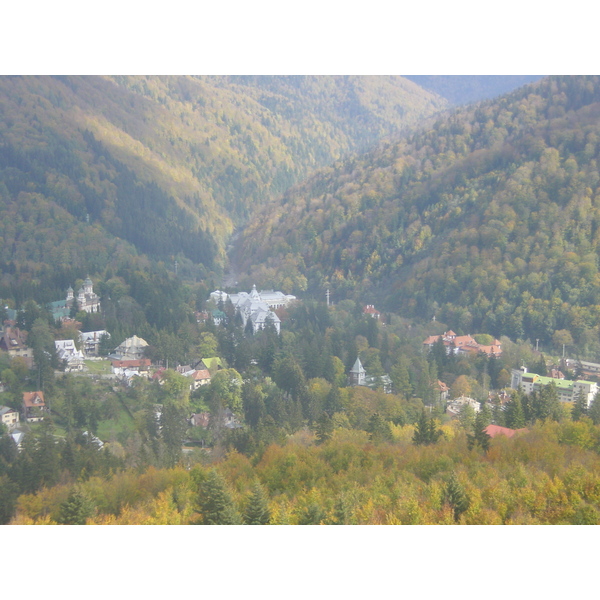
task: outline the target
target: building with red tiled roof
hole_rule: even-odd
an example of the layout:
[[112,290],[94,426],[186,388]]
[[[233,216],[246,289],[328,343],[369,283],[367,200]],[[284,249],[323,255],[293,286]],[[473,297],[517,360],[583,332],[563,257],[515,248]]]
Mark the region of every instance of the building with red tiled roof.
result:
[[492,345],[483,345],[478,343],[471,335],[458,336],[451,330],[441,335],[434,336],[430,336],[422,343],[430,350],[435,343],[441,339],[449,355],[452,351],[455,354],[474,354],[482,352],[489,356],[499,357],[502,354],[501,343],[497,338]]
[[489,424],[485,429],[486,432],[491,438],[501,435],[511,438],[518,432],[526,432],[529,431],[525,428],[517,429],[518,430],[513,429],[492,424]]
[[115,369],[125,369],[139,371],[147,371],[151,364],[151,359],[138,359],[136,360],[116,360],[112,361],[113,373]]
[[192,383],[190,387],[192,392],[200,387],[200,386],[209,384],[211,380],[210,371],[204,369],[192,371],[189,376],[192,380]]
[[44,395],[42,391],[35,391],[31,392],[23,392],[23,405],[25,420],[28,422],[35,422],[43,420],[44,417],[47,410],[45,403]]
[[375,309],[374,305],[367,305],[363,307],[363,314],[365,314],[369,315],[373,318],[380,320],[381,318],[381,314],[379,311]]
[[210,420],[210,414],[207,412],[201,412],[203,413],[192,414],[190,420],[190,424],[195,427],[200,427],[207,428]]

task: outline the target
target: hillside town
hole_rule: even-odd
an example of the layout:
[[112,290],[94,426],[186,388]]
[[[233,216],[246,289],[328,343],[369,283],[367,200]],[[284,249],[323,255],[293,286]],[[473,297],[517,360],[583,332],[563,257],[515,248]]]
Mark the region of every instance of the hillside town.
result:
[[[82,313],[101,313],[101,298],[94,292],[92,280],[87,276],[76,297],[71,286],[66,291],[65,300],[50,303],[47,308],[58,328],[71,327],[71,332],[77,332],[69,339],[54,339],[53,358],[56,377],[65,374],[110,382],[126,389],[135,387],[137,381],[144,380],[156,386],[163,386],[170,371],[187,380],[188,394],[208,389],[215,374],[230,367],[223,356],[196,356],[185,364],[168,360],[152,360],[152,346],[143,338],[135,334],[114,345],[108,330],[83,331],[75,316]],[[560,402],[570,406],[580,400],[588,411],[598,392],[598,382],[581,379],[568,379],[555,367],[551,367],[549,375],[532,373],[523,365],[520,369],[513,368],[502,389],[475,389],[459,384],[465,377],[452,375],[446,382],[442,372],[431,384],[431,393],[422,399],[450,419],[459,419],[469,414],[477,415],[484,405],[495,406],[496,416],[510,403],[513,392],[517,390],[527,396],[549,386],[555,388]],[[249,292],[226,293],[217,289],[208,296],[205,310],[194,313],[198,327],[236,327],[251,336],[271,328],[278,337],[282,335],[283,318],[291,307],[300,305],[297,297],[280,291],[260,290],[254,285]],[[422,351],[425,357],[434,355],[439,347],[448,360],[475,359],[479,356],[495,362],[502,358],[502,341],[485,334],[459,335],[450,329],[440,334],[429,335],[422,342]],[[43,389],[22,392],[21,403],[0,407],[2,421],[20,448],[28,425],[38,423],[51,413],[51,404],[46,401]],[[398,378],[383,370],[365,355],[369,366],[365,369],[359,352],[350,368],[346,370],[342,386],[361,387],[387,394],[400,394]],[[9,361],[21,361],[33,374],[36,369],[34,349],[27,345],[29,332],[17,326],[17,311],[7,311],[0,334],[0,351],[5,353]],[[577,368],[580,373],[594,379],[600,374],[600,364],[566,358],[564,362],[565,369]],[[207,430],[211,419],[210,410],[191,411],[186,420],[189,426]],[[383,315],[370,303],[361,308],[362,315],[380,328],[387,327]],[[225,427],[243,427],[244,416],[228,408],[221,416]],[[0,383],[0,392],[10,391],[10,382]],[[490,424],[495,436],[503,431],[502,426]]]

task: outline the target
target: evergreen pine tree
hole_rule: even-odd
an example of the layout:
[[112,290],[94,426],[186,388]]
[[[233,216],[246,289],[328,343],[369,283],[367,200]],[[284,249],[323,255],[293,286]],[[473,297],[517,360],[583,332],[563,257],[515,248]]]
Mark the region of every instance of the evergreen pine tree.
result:
[[410,375],[406,363],[406,361],[401,359],[399,363],[392,368],[390,372],[390,376],[393,385],[394,393],[403,395],[406,398],[411,398],[413,389],[410,380]]
[[442,430],[438,429],[433,418],[427,418],[424,410],[422,410],[421,415],[415,429],[412,442],[416,445],[426,445],[435,444],[442,434]]
[[477,414],[474,425],[474,430],[473,434],[467,434],[467,440],[468,448],[472,449],[476,446],[480,447],[486,452],[489,450],[490,438],[489,434],[485,430],[485,429],[489,423],[486,423],[487,419],[485,414],[480,410]]
[[50,417],[46,417],[40,424],[39,433],[37,439],[37,444],[33,453],[34,457],[35,472],[38,487],[43,485],[50,486],[55,485],[58,481],[60,474],[60,461],[59,450],[54,433],[54,426]]
[[462,427],[466,431],[471,431],[473,427],[475,419],[475,412],[473,406],[469,403],[464,403],[460,408],[459,412],[458,419]]
[[588,414],[587,399],[585,395],[580,388],[576,394],[573,404],[571,415],[571,419],[574,421],[577,421]]
[[441,335],[432,346],[428,356],[428,361],[437,363],[436,364],[438,374],[444,372],[448,363],[448,353]]
[[330,416],[325,411],[318,420],[316,424],[315,431],[318,443],[322,444],[331,439],[333,433],[334,427],[333,422]]
[[519,429],[525,427],[525,416],[521,400],[521,395],[516,393],[509,402],[506,407],[506,426],[513,429]]
[[6,465],[10,465],[14,463],[18,457],[18,451],[17,446],[12,437],[12,436],[7,433],[0,433],[0,461]]
[[331,389],[328,393],[325,401],[324,410],[330,417],[335,413],[343,410],[343,406],[342,406],[340,390],[338,386],[334,384]]
[[95,507],[91,499],[78,488],[74,488],[70,493],[66,501],[61,504],[57,521],[59,524],[70,525],[85,525],[87,519],[93,515]]
[[415,445],[427,445],[429,442],[429,423],[424,410],[423,410],[416,425],[412,440]]
[[320,505],[312,501],[300,514],[298,520],[298,525],[316,525],[321,524],[326,517],[326,513]]
[[543,376],[547,376],[547,372],[546,360],[543,354],[541,354],[539,361],[534,365],[533,372],[539,375]]
[[366,430],[369,434],[370,441],[379,442],[391,441],[392,437],[391,428],[389,422],[384,420],[379,413],[374,413],[369,420]]
[[595,396],[593,401],[590,406],[588,410],[588,415],[592,420],[595,426],[600,424],[600,391]]
[[206,525],[223,525],[241,524],[241,518],[235,507],[232,499],[227,489],[225,481],[216,470],[212,469],[208,474],[206,478],[200,485],[198,500],[199,509],[202,515],[202,523]]
[[15,512],[19,495],[19,487],[5,475],[1,475],[0,478],[0,526],[9,523]]
[[493,423],[499,426],[505,426],[506,422],[506,412],[503,408],[502,403],[498,400],[493,402],[492,414],[493,418]]
[[352,516],[352,509],[353,505],[350,501],[349,495],[345,492],[342,492],[336,501],[334,507],[334,516],[332,524],[337,525],[341,525],[350,524],[350,520]]
[[428,444],[434,444],[442,437],[443,433],[441,429],[438,429],[435,421],[433,417],[429,419],[428,430]]
[[467,496],[463,487],[454,473],[453,472],[445,489],[445,500],[450,506],[452,508],[455,522],[459,521],[461,514],[467,511],[470,505],[470,501]]
[[480,403],[480,410],[478,415],[482,421],[485,428],[492,422],[492,410],[488,402],[487,403],[485,400]]
[[251,493],[248,499],[244,513],[244,523],[250,525],[264,525],[269,524],[271,516],[268,505],[268,500],[265,491],[258,481],[253,484]]

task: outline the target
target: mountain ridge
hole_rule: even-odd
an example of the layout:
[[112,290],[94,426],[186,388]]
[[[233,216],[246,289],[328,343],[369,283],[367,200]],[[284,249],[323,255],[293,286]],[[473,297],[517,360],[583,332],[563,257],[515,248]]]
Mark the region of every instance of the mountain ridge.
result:
[[408,316],[432,319],[433,315],[455,328],[484,331],[517,339],[527,336],[549,341],[557,330],[569,329],[577,343],[592,344],[599,321],[600,294],[597,249],[598,152],[600,81],[597,77],[550,77],[502,97],[457,110],[403,141],[382,143],[376,150],[322,170],[291,190],[249,225],[236,246],[244,281],[267,286],[302,282],[310,294],[321,295],[328,287],[337,298],[372,296],[385,308]]

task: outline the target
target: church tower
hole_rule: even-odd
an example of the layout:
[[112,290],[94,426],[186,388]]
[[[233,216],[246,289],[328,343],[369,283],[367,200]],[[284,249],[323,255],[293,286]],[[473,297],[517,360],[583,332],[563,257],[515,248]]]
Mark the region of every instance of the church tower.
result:
[[356,361],[353,367],[349,372],[350,376],[350,385],[354,386],[361,385],[365,385],[365,380],[366,372],[361,363],[360,359],[357,357]]

